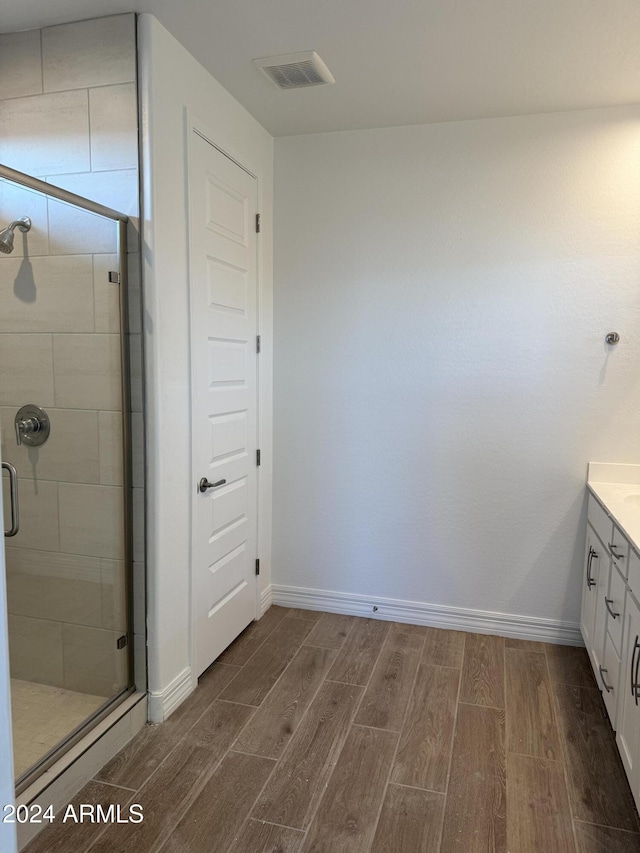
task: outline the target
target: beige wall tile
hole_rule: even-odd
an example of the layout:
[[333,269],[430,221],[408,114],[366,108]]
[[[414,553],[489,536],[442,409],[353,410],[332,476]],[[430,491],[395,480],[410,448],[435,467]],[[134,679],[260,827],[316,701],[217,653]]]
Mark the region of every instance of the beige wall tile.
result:
[[93,256],[93,278],[94,296],[95,328],[96,332],[107,333],[120,333],[120,286],[109,281],[109,271],[118,271],[118,259],[115,253],[97,254]]
[[138,161],[138,133],[137,96],[135,82],[112,86],[106,86],[89,91],[90,124],[92,171],[128,169],[136,169]]
[[104,205],[127,215],[134,215],[138,214],[139,200],[138,175],[136,169],[121,170],[105,172],[94,172],[78,169],[76,174],[56,174],[50,173],[47,178],[48,182]]
[[[43,407],[52,406],[54,402],[52,342],[52,335],[6,335],[0,335],[0,405],[9,405],[18,408],[28,402],[33,402]],[[3,441],[15,439],[10,436],[6,439],[3,435]]]
[[15,573],[30,574],[75,582],[90,582],[95,585],[100,584],[102,579],[100,558],[77,555],[60,552],[46,552],[46,559],[43,558],[43,552],[38,550],[20,549],[13,548],[10,544],[6,547],[7,563],[7,570]]
[[[8,610],[11,614],[78,624],[95,627],[101,627],[102,623],[101,583],[88,580],[74,580],[46,575],[7,570],[7,584]],[[41,564],[48,561],[50,552],[39,552]],[[83,558],[90,561],[98,558]]]
[[51,254],[85,254],[115,252],[117,243],[117,230],[113,221],[92,213],[53,199],[48,199],[48,210],[50,249]]
[[29,471],[38,479],[96,484],[100,482],[99,461],[98,417],[96,411],[46,408],[51,426],[50,435],[46,443],[38,447],[18,446],[12,438],[16,409],[12,407],[0,407],[0,422],[4,439],[2,447],[3,460],[14,464],[21,473]]
[[94,324],[92,259],[88,256],[60,256],[62,257],[4,258],[0,266],[0,333],[77,332],[93,332]]
[[99,425],[99,443],[100,483],[107,485],[119,486],[123,484],[123,417],[121,412],[108,412],[102,411],[98,413]]
[[11,677],[58,686],[63,686],[62,624],[54,621],[9,615],[9,640]]
[[[48,254],[48,229],[46,196],[40,193],[13,183],[5,179],[0,179],[0,219],[2,227],[23,216],[29,216],[33,222],[30,231],[26,233],[15,230],[14,249],[10,259],[21,258],[26,254],[30,257]],[[0,63],[1,63],[2,49],[0,45]],[[9,260],[3,256],[2,262]]]
[[116,335],[54,335],[53,344],[55,372],[55,399],[57,407],[107,410],[120,410],[121,406],[120,338]]
[[76,554],[83,554],[121,560],[124,556],[123,489],[119,487],[59,483],[59,508],[61,549],[65,552]]
[[4,90],[14,98],[42,93],[42,70],[40,40],[40,30],[36,29],[22,32],[0,34],[0,80],[2,80]]
[[[59,551],[58,514],[58,483],[27,478],[29,473],[28,469],[21,469],[19,473],[18,486],[19,492],[20,526],[19,532],[11,538],[10,547],[36,549],[46,551]],[[8,479],[5,475],[3,483],[4,518],[5,528],[9,526],[10,510]]]
[[102,599],[101,608],[103,628],[115,630],[121,633],[127,630],[127,593],[128,587],[124,561],[101,559],[101,593]]
[[97,695],[109,696],[126,686],[127,674],[127,649],[118,650],[116,644],[119,633],[115,631],[65,624],[62,627],[64,671],[64,685],[67,689]]
[[47,92],[135,81],[135,18],[133,13],[49,27],[42,31],[43,68],[44,88]]
[[[37,176],[90,170],[88,103],[87,91],[80,90],[0,101],[0,125],[3,129],[0,139],[0,162],[11,164],[12,168]],[[14,128],[15,132],[7,132],[6,128]]]

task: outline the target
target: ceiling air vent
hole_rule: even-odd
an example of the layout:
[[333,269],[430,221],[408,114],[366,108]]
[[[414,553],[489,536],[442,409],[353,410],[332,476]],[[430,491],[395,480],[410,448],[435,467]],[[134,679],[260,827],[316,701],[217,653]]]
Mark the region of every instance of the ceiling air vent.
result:
[[254,65],[262,71],[273,83],[277,88],[284,89],[300,88],[335,83],[334,78],[315,50],[293,54],[262,58],[253,60]]

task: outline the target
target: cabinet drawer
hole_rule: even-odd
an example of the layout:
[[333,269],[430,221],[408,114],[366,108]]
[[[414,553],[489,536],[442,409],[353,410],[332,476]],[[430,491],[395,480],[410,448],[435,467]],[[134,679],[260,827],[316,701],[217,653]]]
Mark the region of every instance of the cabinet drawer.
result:
[[607,611],[607,630],[619,657],[622,652],[622,638],[626,589],[625,581],[615,567],[612,567],[609,588],[608,596],[605,600]]
[[616,731],[616,716],[618,693],[620,670],[620,659],[616,652],[610,637],[607,635],[605,644],[604,659],[598,677],[599,684],[612,727]]
[[612,533],[612,538],[604,543],[616,566],[626,580],[628,573],[629,555],[631,550],[628,540],[614,523]]
[[606,548],[612,542],[613,532],[613,523],[611,519],[593,496],[590,493],[588,503],[588,520],[598,536]]
[[640,600],[640,558],[632,549],[629,554],[628,583],[629,589],[634,595],[636,599]]

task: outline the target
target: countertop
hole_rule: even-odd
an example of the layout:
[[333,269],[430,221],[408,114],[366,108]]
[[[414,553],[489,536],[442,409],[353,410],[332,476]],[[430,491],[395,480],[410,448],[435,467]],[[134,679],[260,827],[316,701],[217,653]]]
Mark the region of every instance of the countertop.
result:
[[[640,553],[640,465],[605,463],[588,463],[588,489],[602,505],[628,539],[636,551]],[[629,501],[633,496],[638,496],[637,500]]]

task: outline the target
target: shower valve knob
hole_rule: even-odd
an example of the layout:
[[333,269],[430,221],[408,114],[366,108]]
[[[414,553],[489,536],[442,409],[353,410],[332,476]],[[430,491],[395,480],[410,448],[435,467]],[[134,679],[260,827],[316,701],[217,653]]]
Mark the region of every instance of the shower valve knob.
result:
[[17,413],[14,419],[16,435],[16,440],[18,445],[40,446],[46,442],[50,433],[50,422],[47,413],[41,408],[33,404],[27,404],[20,409]]

